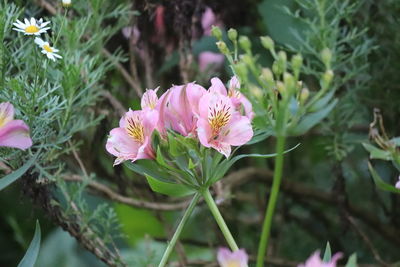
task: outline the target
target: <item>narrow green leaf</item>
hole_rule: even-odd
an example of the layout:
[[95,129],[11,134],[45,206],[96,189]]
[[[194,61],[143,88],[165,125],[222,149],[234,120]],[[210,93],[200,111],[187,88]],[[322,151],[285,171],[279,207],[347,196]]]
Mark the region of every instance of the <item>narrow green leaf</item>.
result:
[[28,171],[28,170],[35,162],[39,153],[38,151],[36,154],[21,167],[13,172],[5,176],[1,179],[0,180],[0,191],[18,179],[24,174]]
[[323,258],[323,262],[329,262],[331,261],[331,257],[332,257],[330,244],[328,241],[327,243],[324,254]]
[[357,257],[356,253],[353,253],[349,258],[345,266],[346,267],[357,267]]
[[251,145],[260,142],[264,140],[273,134],[273,132],[267,129],[268,130],[262,130],[264,131],[258,130],[260,131],[255,131],[255,133],[252,139],[247,143],[244,145]]
[[168,182],[166,181],[162,181],[153,177],[149,175],[145,174],[145,176],[152,190],[156,192],[170,196],[179,197],[187,196],[192,194],[196,192],[192,189],[182,184]]
[[400,189],[398,189],[394,186],[385,182],[375,170],[369,161],[368,164],[369,170],[375,183],[378,188],[384,191],[388,191],[393,193],[397,193],[400,194]]
[[335,91],[334,90],[330,90],[325,96],[321,98],[317,101],[309,108],[310,112],[315,112],[323,108],[327,105],[334,95]]
[[370,158],[373,159],[391,160],[392,158],[391,153],[388,151],[383,150],[376,147],[367,143],[362,143],[362,144],[366,150],[370,153]]
[[26,253],[21,261],[18,265],[18,267],[33,267],[35,263],[36,262],[40,247],[41,238],[41,234],[40,225],[38,221],[36,221],[36,227],[35,231],[34,236],[30,244]]
[[322,109],[316,112],[305,115],[296,126],[287,132],[291,135],[301,135],[303,134],[313,127],[323,119],[330,113],[337,103],[337,99],[334,99],[331,103]]

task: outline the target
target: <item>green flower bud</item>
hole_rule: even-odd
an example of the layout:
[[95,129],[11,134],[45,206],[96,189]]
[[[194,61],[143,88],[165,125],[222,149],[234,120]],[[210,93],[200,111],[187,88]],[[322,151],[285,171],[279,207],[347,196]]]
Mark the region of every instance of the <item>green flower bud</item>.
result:
[[329,48],[324,48],[321,52],[321,58],[322,60],[325,65],[325,66],[329,67],[331,62],[332,56],[332,54]]
[[287,56],[285,52],[283,51],[279,51],[278,56],[277,64],[278,64],[281,74],[282,73],[285,71],[286,71]]
[[241,81],[245,82],[247,80],[248,70],[246,64],[242,63],[244,62],[239,62],[238,64],[234,65],[234,68],[236,73],[239,77]]
[[279,63],[276,61],[275,61],[272,66],[272,70],[275,75],[278,76],[282,74],[283,72],[283,70]]
[[283,76],[284,84],[287,89],[291,91],[295,88],[295,80],[292,74],[291,74],[287,72],[285,72]]
[[252,85],[250,87],[250,91],[252,95],[260,101],[262,101],[263,97],[263,92],[258,86]]
[[279,80],[276,84],[278,92],[280,93],[282,97],[286,96],[286,91],[287,91],[285,86],[284,83],[283,83],[280,81]]
[[274,48],[274,41],[268,36],[262,36],[261,38],[260,36],[261,43],[265,49],[266,48],[268,50],[273,50]]
[[302,56],[299,54],[296,55],[291,58],[292,66],[295,72],[299,73],[300,71],[301,65],[302,67],[303,60]]
[[249,52],[251,48],[251,43],[248,37],[246,36],[240,36],[239,40],[239,44],[241,48],[247,52]]
[[225,42],[221,41],[218,41],[216,44],[221,53],[225,55],[228,55],[230,52]]
[[301,91],[300,96],[300,103],[304,103],[308,98],[310,94],[309,90],[307,88],[303,88]]
[[211,31],[212,36],[213,36],[219,40],[222,40],[222,33],[220,28],[216,26],[213,25]]
[[324,87],[328,87],[330,84],[333,78],[334,74],[332,70],[327,70],[323,75],[322,79],[323,85]]
[[261,74],[261,79],[267,83],[269,84],[273,84],[274,83],[274,79],[272,71],[268,68],[263,68]]
[[229,28],[227,35],[228,33],[228,37],[232,42],[236,42],[238,34],[236,29],[231,28],[230,30]]
[[241,56],[241,60],[248,65],[253,65],[253,61],[254,63],[252,56],[247,54],[245,54]]

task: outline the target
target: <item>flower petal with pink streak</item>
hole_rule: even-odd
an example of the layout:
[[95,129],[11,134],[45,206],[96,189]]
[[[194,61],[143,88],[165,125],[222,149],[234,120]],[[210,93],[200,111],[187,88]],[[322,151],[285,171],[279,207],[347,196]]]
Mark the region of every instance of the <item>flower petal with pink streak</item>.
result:
[[32,141],[29,135],[29,127],[21,120],[12,120],[7,123],[0,128],[0,146],[10,147],[22,149],[24,150],[32,146]]
[[159,88],[155,88],[157,89],[147,89],[145,93],[143,95],[141,99],[141,108],[144,109],[148,108],[151,109],[155,109],[157,105],[158,101],[157,92]]
[[141,144],[137,142],[132,138],[130,137],[124,128],[115,128],[111,130],[110,135],[107,141],[106,146],[106,150],[111,154],[117,157],[113,165],[117,165],[121,163],[126,160],[131,160],[133,161],[137,159],[138,151],[141,145]]
[[229,249],[225,248],[220,248],[218,251],[217,259],[220,266],[221,267],[237,266],[238,267],[248,267],[248,256],[246,252],[242,249],[232,252]]
[[225,86],[222,81],[218,78],[217,79],[216,77],[211,79],[211,85],[209,89],[210,92],[216,92],[222,94],[223,96],[227,96],[227,90]]
[[250,120],[247,117],[239,115],[240,114],[235,114],[233,118],[232,117],[232,122],[227,126],[228,130],[229,131],[220,138],[221,142],[227,143],[233,146],[240,146],[245,144],[250,141],[253,136],[253,131]]
[[0,127],[4,126],[4,125],[13,120],[14,116],[14,109],[13,105],[8,102],[3,102],[5,103],[0,103]]
[[333,256],[329,262],[323,262],[323,261],[320,257],[320,253],[321,252],[317,251],[313,253],[305,263],[306,264],[301,264],[297,266],[300,267],[336,267],[336,262],[342,257],[342,253],[337,253]]

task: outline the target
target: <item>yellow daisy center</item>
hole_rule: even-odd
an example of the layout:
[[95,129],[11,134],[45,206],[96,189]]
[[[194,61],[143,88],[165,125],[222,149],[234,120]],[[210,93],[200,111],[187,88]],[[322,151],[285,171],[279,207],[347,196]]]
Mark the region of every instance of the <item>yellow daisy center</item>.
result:
[[25,28],[25,30],[26,33],[35,33],[39,32],[40,29],[36,26],[35,25],[31,25]]
[[53,50],[49,45],[43,45],[43,49],[50,53],[54,51]]
[[132,137],[136,142],[143,143],[144,141],[144,128],[140,121],[139,122],[139,118],[135,117],[137,118],[128,118],[127,120],[128,124],[126,128],[128,135]]

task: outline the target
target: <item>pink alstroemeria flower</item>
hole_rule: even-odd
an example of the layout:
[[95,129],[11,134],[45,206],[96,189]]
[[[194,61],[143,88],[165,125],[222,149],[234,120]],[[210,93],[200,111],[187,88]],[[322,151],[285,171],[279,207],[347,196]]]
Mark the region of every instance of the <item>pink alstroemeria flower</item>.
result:
[[221,267],[248,267],[248,256],[244,250],[242,249],[232,252],[229,249],[225,248],[220,248],[218,251],[217,259],[220,266]]
[[342,257],[342,253],[337,253],[332,257],[331,261],[327,262],[323,262],[321,258],[320,257],[320,253],[321,252],[317,251],[311,255],[307,261],[303,264],[298,265],[298,267],[336,267],[336,262]]
[[202,145],[206,147],[212,147],[227,157],[229,157],[231,150],[231,146],[240,146],[248,142],[253,137],[253,132],[250,120],[246,116],[242,116],[239,112],[235,111],[235,109],[230,98],[214,91],[211,91],[202,96],[199,102],[199,118],[197,124],[198,130],[197,128],[198,137]]
[[0,146],[10,147],[14,148],[18,148],[24,150],[32,146],[32,141],[29,135],[29,127],[21,120],[14,120],[14,109],[13,105],[8,102],[0,103]]
[[218,92],[221,94],[230,98],[236,110],[241,111],[243,106],[244,115],[251,120],[253,119],[254,115],[251,102],[239,91],[240,87],[240,83],[236,76],[233,76],[229,82],[229,86],[228,91],[225,86],[219,78],[211,78],[211,86],[209,90],[212,92]]
[[141,99],[141,107],[143,110],[148,109],[153,110],[151,109],[156,109],[158,103],[158,99],[157,92],[159,88],[155,88],[157,89],[147,89],[145,93],[143,95]]
[[157,110],[152,109],[147,109],[141,110],[134,111],[130,110],[120,119],[119,128],[112,129],[106,144],[106,150],[111,154],[117,157],[114,163],[114,166],[119,164],[126,160],[130,160],[133,162],[139,159],[154,159],[155,157],[153,149],[151,145],[151,136],[158,122],[159,115]]
[[201,52],[198,57],[199,66],[199,70],[203,72],[208,70],[212,70],[220,68],[224,62],[225,57],[223,54],[211,52],[209,51],[204,51],[206,52]]
[[185,85],[174,86],[167,91],[159,100],[160,106],[158,109],[160,112],[160,123],[164,123],[165,128],[174,130],[184,136],[191,136],[196,134],[198,108],[200,99],[206,93],[206,89],[201,86],[194,83],[190,83]]
[[213,11],[210,7],[206,7],[201,19],[201,23],[203,31],[203,34],[207,36],[211,35],[211,30],[213,25],[222,28],[223,26],[223,24],[221,20],[217,18],[217,17]]

